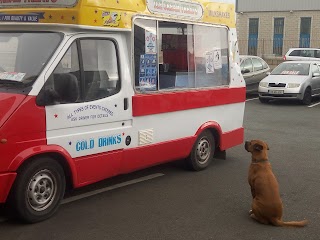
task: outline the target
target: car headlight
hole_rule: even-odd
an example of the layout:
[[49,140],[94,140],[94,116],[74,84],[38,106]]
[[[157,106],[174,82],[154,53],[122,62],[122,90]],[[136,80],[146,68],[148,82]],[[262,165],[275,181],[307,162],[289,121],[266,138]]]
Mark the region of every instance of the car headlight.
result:
[[261,87],[268,87],[268,82],[260,82],[259,85]]
[[301,85],[299,83],[288,83],[288,88],[297,88]]

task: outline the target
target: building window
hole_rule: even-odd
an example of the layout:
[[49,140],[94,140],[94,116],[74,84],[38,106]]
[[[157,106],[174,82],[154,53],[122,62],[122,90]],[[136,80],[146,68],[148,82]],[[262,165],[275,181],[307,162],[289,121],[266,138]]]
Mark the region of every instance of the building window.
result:
[[310,47],[310,41],[311,23],[311,17],[303,17],[301,18],[300,29],[300,36],[299,47],[303,48],[307,48]]
[[284,24],[284,18],[274,18],[274,29],[273,46],[273,54],[280,55],[282,55],[283,47],[283,42]]
[[249,30],[248,47],[248,54],[251,55],[257,55],[258,42],[258,38],[259,22],[259,18],[250,18],[249,21]]

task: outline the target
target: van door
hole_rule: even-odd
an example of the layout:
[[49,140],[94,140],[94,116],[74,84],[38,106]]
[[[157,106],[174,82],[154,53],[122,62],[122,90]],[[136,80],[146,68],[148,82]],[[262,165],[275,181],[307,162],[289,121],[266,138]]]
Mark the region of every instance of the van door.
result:
[[122,158],[122,150],[128,143],[132,126],[131,96],[133,91],[127,88],[132,85],[124,83],[131,82],[130,75],[120,73],[128,70],[128,55],[124,37],[116,34],[99,36],[84,35],[80,38],[73,37],[69,42],[69,46],[58,62],[47,75],[47,80],[38,97],[38,102],[44,102],[46,113],[47,141],[49,145],[56,145],[65,149],[75,161],[78,173],[78,183],[82,184],[96,181],[118,174]]

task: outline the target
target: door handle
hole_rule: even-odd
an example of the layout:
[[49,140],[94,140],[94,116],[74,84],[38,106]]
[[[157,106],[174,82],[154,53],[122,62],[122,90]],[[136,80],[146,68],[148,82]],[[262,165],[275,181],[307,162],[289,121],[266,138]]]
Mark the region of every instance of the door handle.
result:
[[124,98],[124,110],[127,110],[128,108],[128,98]]

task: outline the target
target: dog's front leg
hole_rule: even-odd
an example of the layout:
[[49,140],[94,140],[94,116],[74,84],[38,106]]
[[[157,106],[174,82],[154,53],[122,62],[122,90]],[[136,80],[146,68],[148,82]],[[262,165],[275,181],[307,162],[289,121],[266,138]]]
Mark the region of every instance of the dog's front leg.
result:
[[251,185],[251,191],[252,197],[254,200],[255,196],[255,190]]

